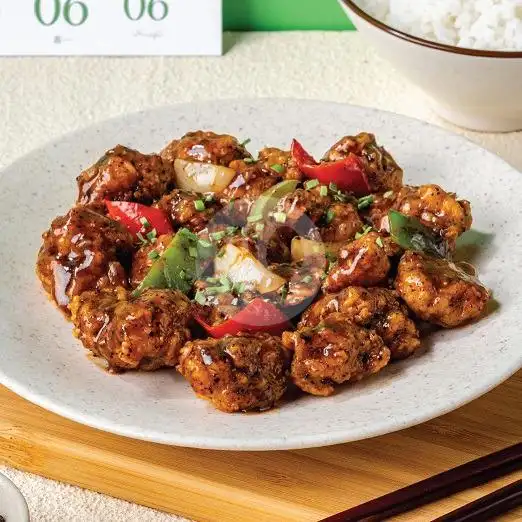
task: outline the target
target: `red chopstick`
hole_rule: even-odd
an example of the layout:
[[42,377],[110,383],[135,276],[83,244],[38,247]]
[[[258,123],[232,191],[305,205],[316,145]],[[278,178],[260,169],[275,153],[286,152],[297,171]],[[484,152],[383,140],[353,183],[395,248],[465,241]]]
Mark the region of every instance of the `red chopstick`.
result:
[[416,508],[442,498],[508,474],[522,467],[522,442],[512,446],[472,461],[375,499],[327,518],[320,522],[376,522],[386,520],[390,517]]
[[522,479],[521,479],[472,502],[465,505],[447,514],[432,521],[433,522],[482,522],[487,520],[491,520],[522,505]]

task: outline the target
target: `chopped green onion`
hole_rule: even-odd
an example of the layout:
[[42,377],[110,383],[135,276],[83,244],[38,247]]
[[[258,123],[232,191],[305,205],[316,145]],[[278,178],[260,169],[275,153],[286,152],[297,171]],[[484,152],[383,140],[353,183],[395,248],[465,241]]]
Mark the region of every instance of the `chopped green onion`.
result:
[[255,222],[259,221],[263,219],[263,216],[261,215],[250,215],[252,216],[248,216],[247,221],[250,222]]
[[214,202],[214,194],[210,193],[204,195],[204,200],[206,203],[210,203]]
[[313,281],[313,277],[310,275],[306,275],[302,280],[303,283],[308,284],[312,282]]
[[215,232],[210,234],[210,238],[215,241],[219,241],[223,239],[226,236],[226,232],[224,231],[218,231],[220,232]]
[[333,192],[337,192],[338,190],[338,188],[336,184],[332,182],[329,185],[329,189]]
[[138,239],[139,239],[142,244],[147,244],[147,241],[141,232],[139,232],[136,234]]
[[201,239],[198,240],[198,245],[202,247],[203,248],[210,248],[213,246],[211,242]]
[[205,203],[203,200],[199,199],[194,201],[194,206],[196,210],[200,212],[205,210]]
[[374,201],[374,199],[373,195],[369,195],[360,198],[357,205],[359,210],[361,210],[369,207]]
[[335,213],[332,209],[328,209],[326,213],[326,224],[330,224],[332,222],[335,217]]
[[328,194],[328,187],[323,185],[323,186],[320,187],[320,196],[322,197],[326,197]]
[[185,228],[181,228],[177,233],[180,234],[188,239],[190,239],[196,241],[198,240],[198,236],[189,230]]
[[147,228],[148,227],[150,227],[150,223],[147,219],[146,217],[141,217],[140,220],[139,220],[142,225]]
[[281,223],[285,223],[287,219],[287,215],[283,212],[275,212],[273,215],[274,218],[276,222]]
[[146,234],[146,236],[149,242],[153,243],[156,241],[157,237],[157,233],[156,229],[153,229],[153,230]]
[[287,284],[285,284],[281,289],[280,296],[281,294],[281,299],[282,303],[284,303],[288,295],[289,290]]
[[265,226],[263,223],[257,223],[255,226],[255,230],[258,232],[260,232],[264,230]]
[[228,226],[226,229],[226,234],[230,236],[232,236],[236,234],[238,230],[238,227],[232,226]]
[[306,190],[310,190],[318,186],[319,185],[319,181],[316,179],[306,181],[304,185]]
[[391,190],[386,192],[383,195],[384,198],[389,199],[393,197],[394,193],[395,192]]
[[219,282],[219,278],[213,277],[209,277],[211,278],[207,278],[206,281],[207,282],[210,284],[217,284]]
[[246,139],[242,142],[239,144],[243,147],[244,147],[250,143],[251,143],[252,140],[249,138]]
[[204,306],[206,303],[206,296],[204,291],[198,291],[195,296],[194,299],[197,303]]
[[153,261],[158,259],[161,257],[158,251],[154,250],[153,250],[147,255],[148,259],[153,260]]
[[368,225],[367,225],[363,227],[363,231],[361,232],[356,233],[355,238],[356,240],[361,238],[367,235],[373,228],[372,226]]
[[284,173],[285,172],[285,168],[283,165],[279,164],[275,164],[270,167],[270,168],[276,172],[280,174]]
[[256,160],[253,158],[244,158],[243,160],[245,164],[252,164],[256,163]]
[[240,295],[245,292],[246,288],[246,284],[243,282],[238,282],[240,283],[235,283],[232,290],[236,295]]
[[381,237],[379,237],[376,239],[376,243],[380,248],[384,248],[384,245]]

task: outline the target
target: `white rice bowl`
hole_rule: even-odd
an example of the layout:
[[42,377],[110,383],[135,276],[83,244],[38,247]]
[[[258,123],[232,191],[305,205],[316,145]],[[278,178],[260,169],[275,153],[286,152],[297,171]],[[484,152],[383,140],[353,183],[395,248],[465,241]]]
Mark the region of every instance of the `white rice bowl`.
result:
[[369,14],[388,25],[411,35],[445,44],[474,49],[512,51],[522,51],[522,0],[357,0],[357,4]]

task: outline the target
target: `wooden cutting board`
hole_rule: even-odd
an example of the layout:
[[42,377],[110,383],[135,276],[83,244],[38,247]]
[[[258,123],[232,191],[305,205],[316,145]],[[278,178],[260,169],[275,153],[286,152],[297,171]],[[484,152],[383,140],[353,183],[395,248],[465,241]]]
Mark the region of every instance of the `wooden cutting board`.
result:
[[[0,463],[155,508],[202,521],[314,521],[459,464],[522,440],[522,371],[482,398],[452,413],[414,428],[366,441],[310,450],[267,452],[222,452],[171,447],[127,439],[82,426],[47,412],[0,387]],[[396,519],[423,522],[434,518],[522,476],[518,473],[476,489],[465,492]],[[522,510],[510,514],[505,520],[522,520]]]

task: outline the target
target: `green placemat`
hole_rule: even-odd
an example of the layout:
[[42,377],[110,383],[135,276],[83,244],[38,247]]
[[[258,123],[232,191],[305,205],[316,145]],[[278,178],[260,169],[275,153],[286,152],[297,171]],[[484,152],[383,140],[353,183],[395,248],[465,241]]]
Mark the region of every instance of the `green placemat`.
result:
[[224,0],[224,24],[225,30],[236,31],[275,30],[334,30],[353,29],[353,26],[344,13],[336,0]]

